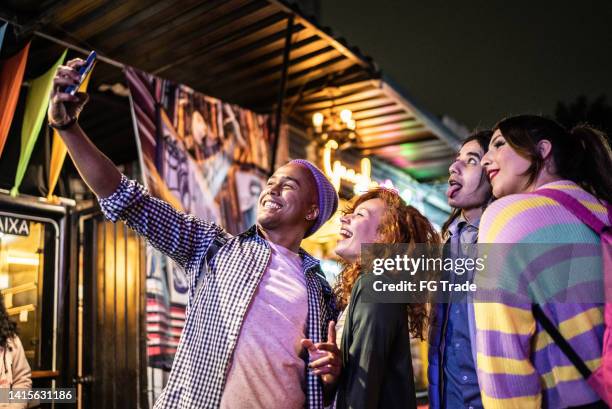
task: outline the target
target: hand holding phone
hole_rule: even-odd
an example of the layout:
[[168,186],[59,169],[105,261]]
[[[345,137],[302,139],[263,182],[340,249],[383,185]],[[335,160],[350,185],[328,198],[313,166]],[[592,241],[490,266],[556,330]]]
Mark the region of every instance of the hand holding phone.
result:
[[78,90],[92,68],[95,62],[96,56],[96,52],[91,52],[86,61],[79,59],[74,59],[70,61],[64,66],[59,66],[53,79],[53,85],[47,112],[48,116],[49,125],[54,128],[59,130],[63,130],[75,124],[79,114],[88,100],[88,95],[85,93],[79,93]]
[[78,69],[78,73],[80,77],[78,84],[74,85],[67,86],[63,92],[68,93],[71,95],[75,95],[81,85],[93,67],[97,57],[96,51],[91,51],[86,60],[84,64]]

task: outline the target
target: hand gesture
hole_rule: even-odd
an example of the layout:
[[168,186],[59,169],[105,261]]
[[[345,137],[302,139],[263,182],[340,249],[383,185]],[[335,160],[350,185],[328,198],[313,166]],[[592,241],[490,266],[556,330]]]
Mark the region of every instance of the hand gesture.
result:
[[307,349],[309,353],[309,367],[315,375],[321,376],[323,383],[330,386],[334,386],[338,382],[342,367],[342,363],[339,350],[336,344],[336,338],[335,321],[329,321],[327,342],[314,344],[311,339],[303,339],[301,342],[303,347]]
[[77,71],[81,66],[85,64],[85,61],[77,58],[68,62],[67,65],[58,67],[56,74],[53,79],[53,86],[50,97],[50,101],[48,109],[48,120],[50,124],[60,126],[75,120],[89,99],[86,93],[79,93],[72,95],[63,91],[68,85],[77,85],[80,79],[80,75]]

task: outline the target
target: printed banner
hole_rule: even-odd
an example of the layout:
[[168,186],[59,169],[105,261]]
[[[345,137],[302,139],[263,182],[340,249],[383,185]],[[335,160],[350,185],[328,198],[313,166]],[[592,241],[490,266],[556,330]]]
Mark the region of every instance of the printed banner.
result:
[[188,87],[170,82],[128,67],[126,74],[131,94],[133,115],[136,126],[144,183],[152,194],[169,202],[177,208],[202,218],[219,223],[232,233],[238,233],[250,227],[251,219],[242,217],[238,205],[236,180],[233,174],[237,171],[248,172],[263,181],[270,169],[272,138],[268,115],[262,115],[196,92]]

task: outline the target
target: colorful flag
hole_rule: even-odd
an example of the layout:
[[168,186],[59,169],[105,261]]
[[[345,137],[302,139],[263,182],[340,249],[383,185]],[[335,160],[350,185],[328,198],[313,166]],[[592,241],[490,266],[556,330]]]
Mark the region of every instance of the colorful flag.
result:
[[1,51],[4,36],[8,23],[6,23],[0,27],[0,49]]
[[[67,151],[67,147],[61,138],[57,130],[54,130],[53,135],[53,142],[51,155],[48,185],[49,189],[47,199],[51,201],[53,200],[53,193],[57,183],[62,166],[64,162]],[[78,92],[86,92],[87,88],[93,69],[92,69],[87,76],[79,88]]]
[[55,64],[43,75],[31,81],[27,96],[21,135],[21,152],[18,164],[14,187],[11,189],[10,194],[14,197],[18,195],[18,191],[24,176],[35,144],[45,119],[50,93],[52,88],[53,78],[57,69],[63,62],[67,54],[67,50],[65,50]]
[[28,42],[24,48],[19,53],[0,64],[0,156],[1,156],[10,128],[13,117],[18,100],[29,51],[30,43]]

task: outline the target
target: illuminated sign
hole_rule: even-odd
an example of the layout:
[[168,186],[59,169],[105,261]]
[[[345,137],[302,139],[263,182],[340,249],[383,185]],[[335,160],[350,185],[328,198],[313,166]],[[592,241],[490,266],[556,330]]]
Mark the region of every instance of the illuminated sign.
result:
[[[415,192],[411,189],[407,188],[400,193],[391,180],[387,179],[380,183],[371,179],[371,161],[367,158],[361,158],[360,171],[358,172],[345,166],[338,160],[332,162],[332,152],[338,148],[338,143],[333,140],[329,140],[324,147],[324,154],[323,161],[324,171],[331,181],[336,190],[339,191],[341,181],[344,180],[354,185],[354,194],[361,194],[368,190],[379,186],[394,190],[399,193],[406,203],[414,205],[422,211],[422,201],[419,197],[415,197]],[[419,196],[417,192],[416,196]]]
[[29,236],[30,230],[29,222],[26,220],[14,217],[0,215],[0,233],[23,236]]
[[332,151],[338,149],[338,143],[333,140],[329,140],[324,147],[324,171],[331,181],[336,190],[339,191],[341,181],[344,180],[354,185],[354,191],[356,195],[364,192],[371,188],[377,187],[379,184],[371,179],[371,161],[367,158],[361,158],[360,173],[354,170],[346,167],[341,162],[337,160],[332,163]]

